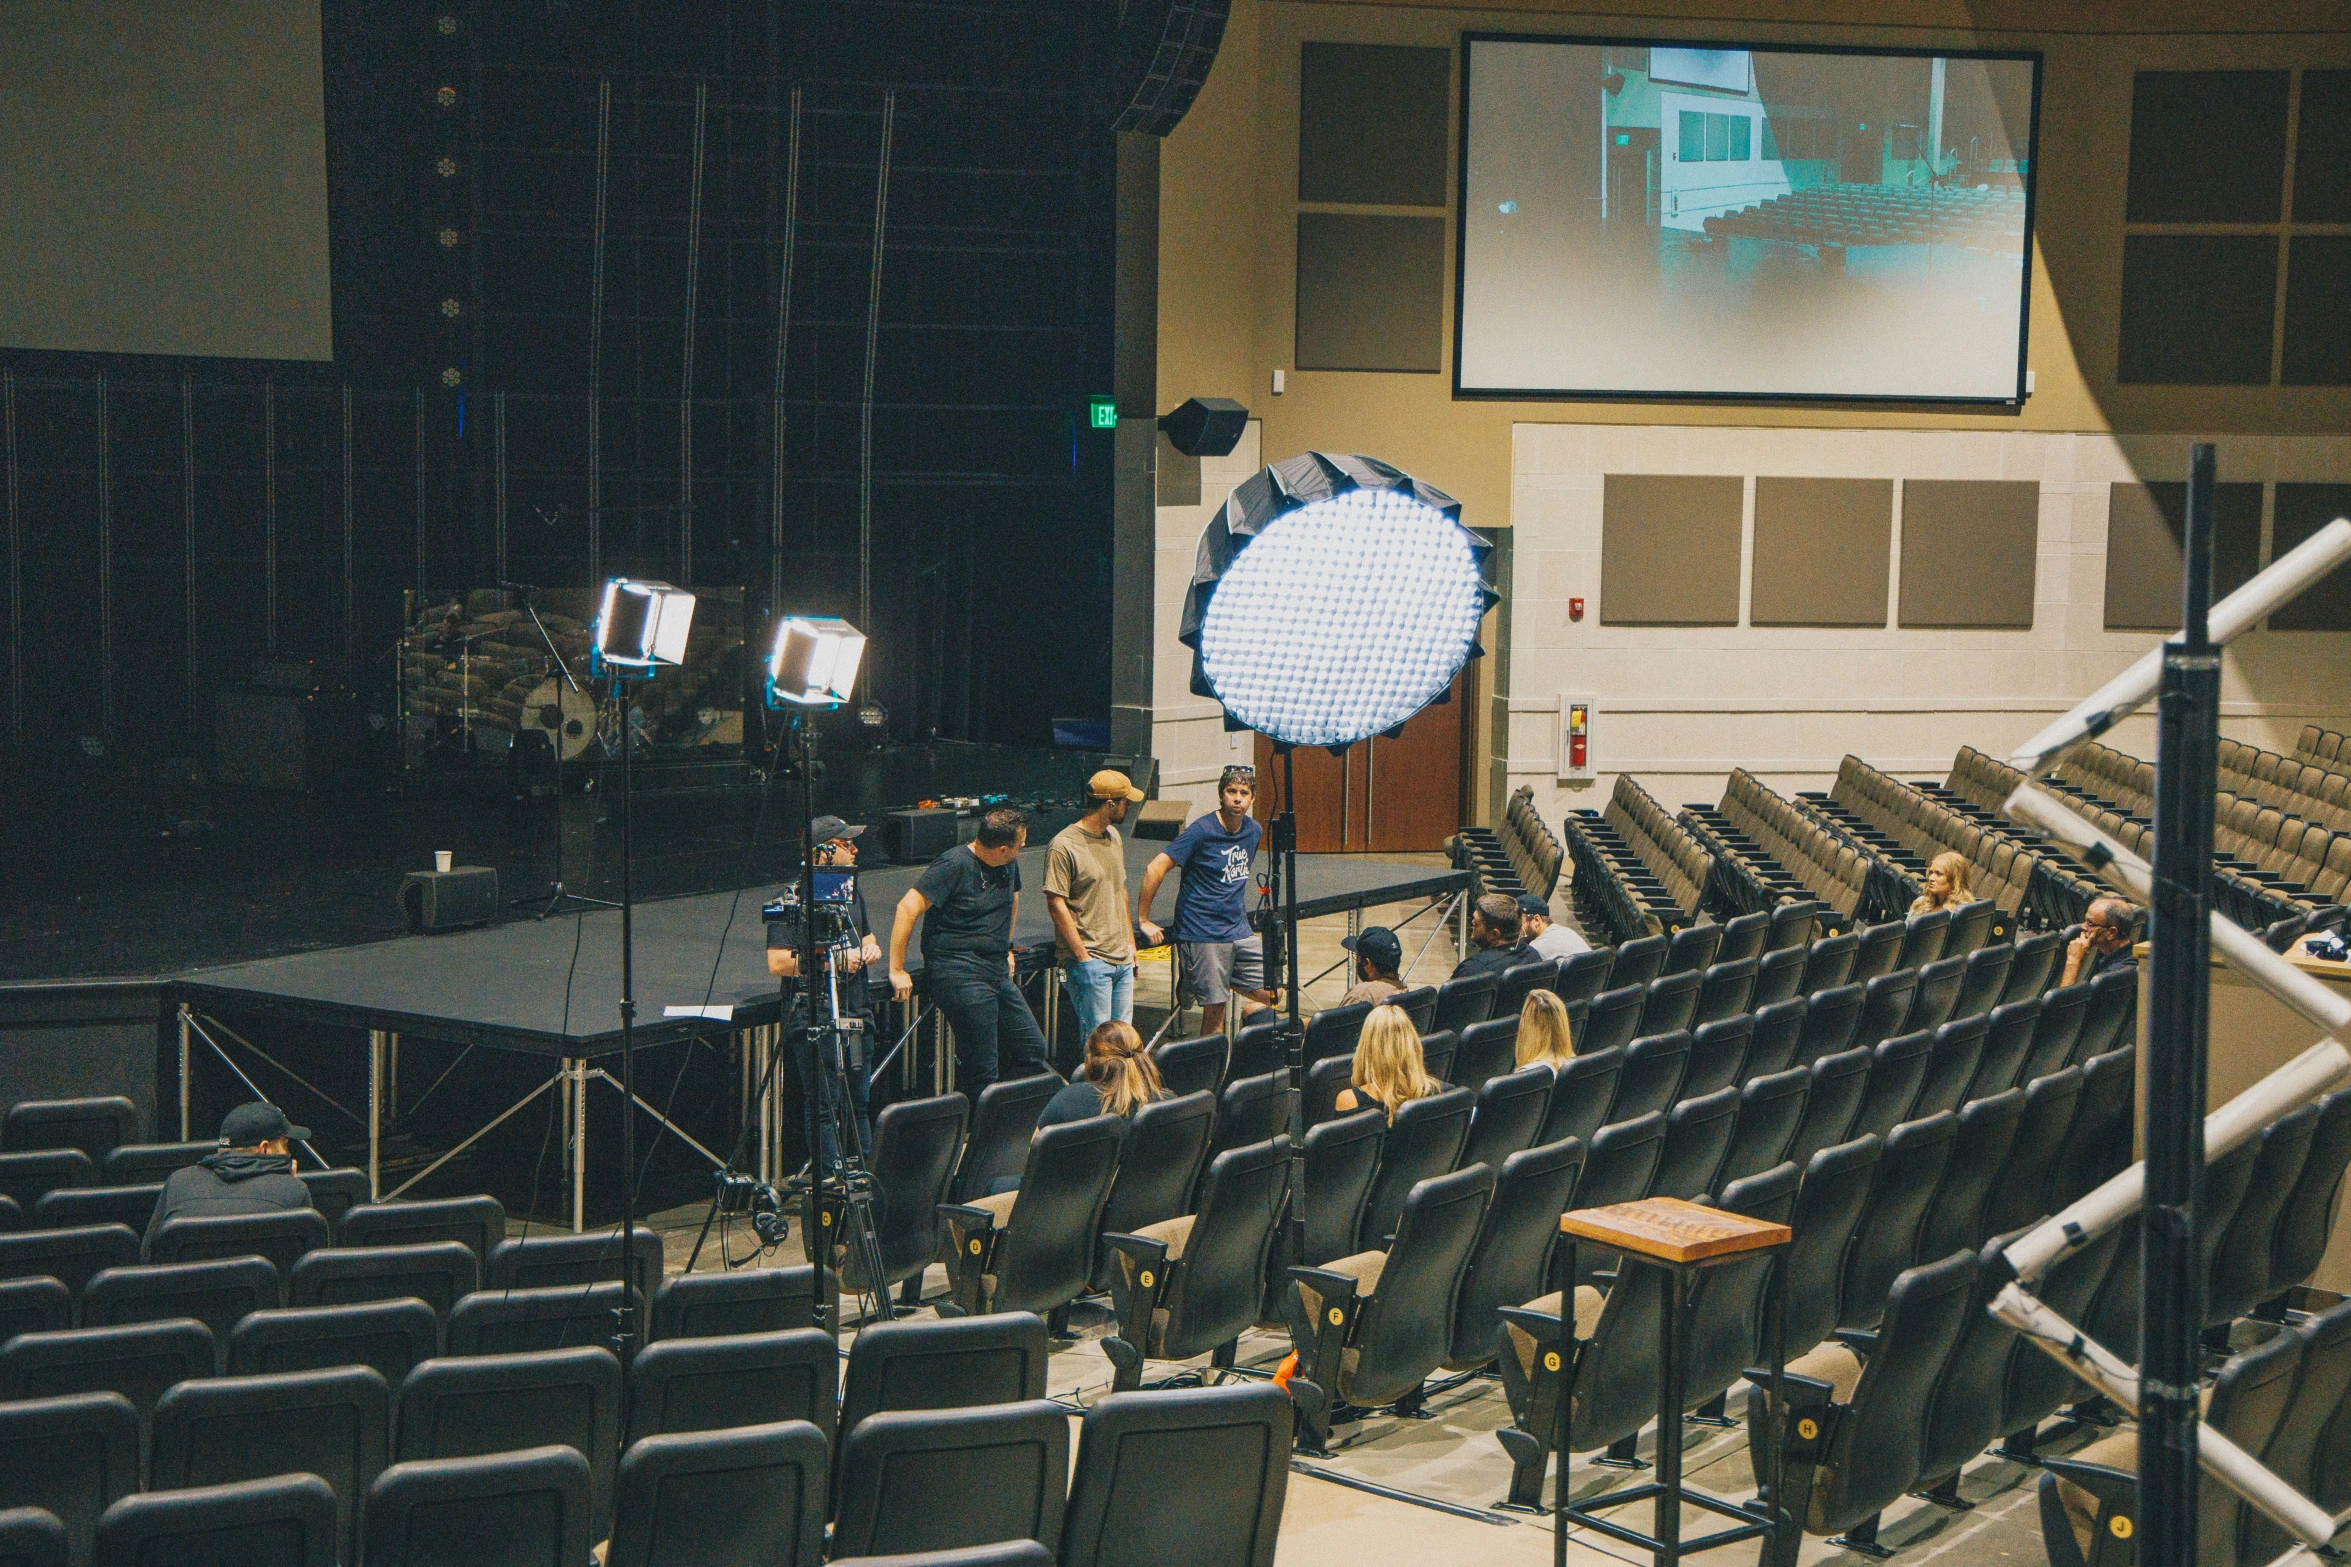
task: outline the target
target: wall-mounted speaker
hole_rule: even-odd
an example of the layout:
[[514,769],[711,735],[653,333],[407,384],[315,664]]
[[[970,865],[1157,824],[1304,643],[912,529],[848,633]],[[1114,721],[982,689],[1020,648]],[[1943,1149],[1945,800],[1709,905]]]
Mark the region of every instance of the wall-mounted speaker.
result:
[[1213,66],[1229,16],[1230,0],[1121,0],[1111,59],[1110,97],[1115,131],[1167,136],[1190,108]]
[[1191,457],[1221,457],[1229,454],[1240,441],[1250,414],[1241,403],[1224,397],[1191,398],[1157,422],[1177,451]]

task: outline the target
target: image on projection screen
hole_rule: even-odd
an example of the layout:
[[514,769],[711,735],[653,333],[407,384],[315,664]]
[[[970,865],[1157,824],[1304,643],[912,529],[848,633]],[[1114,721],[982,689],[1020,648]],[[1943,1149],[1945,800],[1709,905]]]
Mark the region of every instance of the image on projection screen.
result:
[[0,316],[0,347],[119,353],[322,360],[332,357],[320,0],[0,0]]
[[1468,41],[1455,389],[1464,395],[1679,396],[2013,400],[2021,398],[2037,56],[1867,54],[1472,36]]

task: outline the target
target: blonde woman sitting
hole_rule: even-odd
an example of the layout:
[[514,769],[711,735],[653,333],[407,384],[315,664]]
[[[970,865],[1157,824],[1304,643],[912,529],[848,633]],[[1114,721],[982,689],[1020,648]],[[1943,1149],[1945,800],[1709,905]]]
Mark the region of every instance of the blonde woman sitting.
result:
[[1955,851],[1948,850],[1936,855],[1931,861],[1924,882],[1924,891],[1908,909],[1909,914],[1914,915],[1954,908],[1973,899],[1973,865],[1967,858]]
[[1111,1114],[1130,1118],[1141,1105],[1169,1097],[1163,1081],[1138,1032],[1129,1024],[1112,1018],[1096,1027],[1086,1042],[1085,1056],[1077,1076],[1049,1100],[1037,1119],[1039,1128]]
[[1377,1103],[1392,1124],[1400,1108],[1411,1100],[1443,1092],[1445,1085],[1427,1073],[1419,1036],[1407,1013],[1393,1004],[1374,1007],[1363,1024],[1351,1067],[1352,1087],[1339,1091],[1335,1108],[1343,1114]]
[[1549,1066],[1556,1075],[1575,1057],[1569,1016],[1564,1002],[1553,992],[1538,989],[1529,993],[1523,1005],[1515,1042],[1516,1065],[1521,1069],[1539,1064]]

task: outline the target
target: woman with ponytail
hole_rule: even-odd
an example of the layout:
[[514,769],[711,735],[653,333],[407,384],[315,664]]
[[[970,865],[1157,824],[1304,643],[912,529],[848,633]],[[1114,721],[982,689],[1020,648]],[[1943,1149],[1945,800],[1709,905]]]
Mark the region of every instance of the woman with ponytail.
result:
[[1086,1043],[1085,1058],[1076,1077],[1047,1103],[1037,1122],[1041,1128],[1110,1113],[1130,1117],[1140,1105],[1168,1097],[1159,1073],[1139,1034],[1129,1023],[1113,1019],[1096,1026]]

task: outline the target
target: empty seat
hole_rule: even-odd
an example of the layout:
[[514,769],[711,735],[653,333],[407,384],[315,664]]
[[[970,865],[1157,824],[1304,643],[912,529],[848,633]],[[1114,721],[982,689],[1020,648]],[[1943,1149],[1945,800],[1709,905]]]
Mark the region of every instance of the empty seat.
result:
[[1383,1251],[1374,1245],[1325,1265],[1292,1269],[1296,1287],[1288,1302],[1292,1336],[1299,1360],[1289,1390],[1299,1409],[1300,1445],[1310,1452],[1326,1452],[1330,1427],[1344,1405],[1377,1406],[1408,1398],[1445,1359],[1457,1291],[1496,1185],[1493,1169],[1481,1165],[1417,1182],[1394,1219],[1394,1242]]
[[1989,1028],[1989,1019],[1980,1015],[1949,1020],[1934,1031],[1927,1069],[1912,1105],[1911,1115],[1926,1115],[1957,1109],[1966,1102],[1980,1065]]
[[287,1297],[292,1306],[334,1306],[413,1298],[422,1301],[443,1320],[458,1300],[479,1286],[479,1259],[469,1246],[457,1241],[447,1240],[413,1245],[330,1248],[306,1253],[295,1265],[289,1279]]
[[87,1567],[98,1519],[115,1500],[139,1489],[142,1446],[138,1412],[127,1398],[115,1392],[87,1392],[57,1397],[13,1399],[0,1405],[0,1508],[39,1508],[63,1521],[72,1567]]
[[1421,1181],[1453,1171],[1466,1140],[1477,1097],[1463,1088],[1406,1101],[1392,1120],[1382,1146],[1380,1162],[1357,1227],[1356,1252],[1368,1252],[1384,1248],[1411,1190]]
[[1811,1003],[1802,996],[1758,1008],[1754,1015],[1748,1053],[1742,1068],[1742,1077],[1748,1080],[1810,1063],[1797,1060],[1803,1025]]
[[1758,1009],[1789,1000],[1800,993],[1807,956],[1805,948],[1789,947],[1766,952],[1758,959],[1754,986],[1750,994],[1749,1006]]
[[2102,973],[2089,982],[2089,993],[2069,1064],[2080,1064],[2096,1056],[2134,1044],[2138,983],[2137,969],[2126,967]]
[[[2066,1207],[2132,1163],[2136,1051],[2127,1049],[2115,1050],[2082,1065],[2083,1090],[2060,1157],[2054,1169],[2048,1203],[2053,1213]],[[2250,1234],[2243,1238],[2244,1271],[2256,1282],[2265,1276],[2269,1235],[2274,1227],[2275,1206],[2259,1222],[2259,1239]],[[2283,1202],[2291,1170],[2300,1164],[2298,1155],[2289,1166],[2278,1167],[2277,1201]]]
[[1662,972],[1667,952],[1667,939],[1661,935],[1649,935],[1621,942],[1613,949],[1614,956],[1608,971],[1609,982],[1614,987],[1645,986]]
[[1599,948],[1570,956],[1560,962],[1556,987],[1563,1002],[1590,1001],[1605,988],[1615,956],[1614,948]]
[[1129,1123],[1122,1116],[1102,1115],[1040,1129],[1035,1133],[1018,1190],[939,1208],[949,1233],[949,1281],[953,1304],[964,1314],[1000,1311],[1055,1312],[1086,1291],[1093,1271],[1095,1243]]
[[789,1268],[749,1268],[732,1271],[674,1275],[664,1280],[653,1301],[651,1335],[654,1340],[727,1336],[775,1332],[809,1327],[815,1323],[816,1297],[815,1269],[806,1265]]
[[593,1520],[591,1466],[576,1449],[560,1444],[465,1458],[397,1462],[385,1470],[370,1489],[365,1508],[366,1561],[375,1567],[576,1567],[588,1560],[591,1543],[601,1537]]
[[1997,901],[1987,898],[1975,900],[1957,906],[1951,910],[1951,923],[1942,950],[1944,955],[1966,957],[1983,948],[1991,935],[1999,911]]
[[1328,1058],[1352,1056],[1364,1022],[1373,1008],[1370,1002],[1358,1002],[1324,1009],[1307,1021],[1304,1036],[1305,1057],[1309,1064]]
[[109,1185],[159,1184],[175,1171],[195,1164],[219,1149],[217,1140],[119,1145],[109,1151],[99,1163],[99,1180]]
[[366,1171],[350,1166],[320,1170],[295,1172],[311,1193],[313,1209],[333,1227],[351,1208],[372,1200],[372,1189]]
[[827,1497],[829,1446],[825,1434],[806,1421],[788,1420],[683,1434],[651,1435],[632,1443],[620,1462],[617,1477],[617,1517],[607,1560],[609,1567],[732,1567],[755,1562],[771,1567],[813,1567],[821,1560]]
[[1900,1032],[1911,1032],[1938,1027],[1953,1015],[1965,977],[1966,958],[1950,958],[1924,965],[1918,972],[1918,982]]
[[1047,1399],[977,1407],[874,1415],[844,1435],[840,1456],[839,1511],[831,1547],[837,1556],[937,1550],[1023,1538],[1051,1548],[1058,1547],[1068,1487],[1069,1411]]
[[1718,1174],[1718,1183],[1723,1185],[1768,1171],[1785,1159],[1810,1091],[1811,1072],[1800,1068],[1750,1079],[1739,1092],[1739,1109],[1731,1143]]
[[493,1248],[505,1238],[505,1209],[491,1196],[470,1196],[446,1199],[368,1203],[349,1210],[338,1225],[338,1241],[343,1246],[368,1247],[422,1244],[447,1240],[461,1241],[485,1262]]
[[1735,1130],[1740,1104],[1739,1090],[1726,1088],[1705,1096],[1680,1100],[1667,1115],[1667,1132],[1650,1195],[1692,1200],[1712,1192]]
[[[1526,1511],[1540,1508],[1544,1470],[1563,1423],[1571,1452],[1618,1446],[1634,1437],[1658,1409],[1657,1320],[1662,1294],[1660,1269],[1634,1267],[1607,1293],[1587,1284],[1556,1292],[1502,1312],[1506,1334],[1499,1363],[1512,1423],[1495,1433],[1514,1464],[1507,1505]],[[1587,1270],[1579,1248],[1577,1273]]]
[[[2291,1395],[2262,1461],[2285,1484],[2331,1508],[2336,1504],[2316,1492],[2339,1492],[2340,1476],[2321,1476],[2318,1465],[2323,1440],[2337,1424],[2337,1416],[2351,1392],[2351,1303],[2341,1303],[2301,1323],[2292,1330],[2302,1341],[2303,1353]],[[2242,1561],[2267,1562],[2276,1558],[2290,1543],[2284,1532],[2256,1509],[2245,1516]]]
[[49,1100],[23,1100],[11,1106],[0,1121],[0,1150],[12,1153],[40,1150],[77,1149],[99,1164],[117,1147],[135,1142],[138,1135],[138,1111],[131,1100],[120,1095]]
[[1813,900],[1792,899],[1777,904],[1769,913],[1770,927],[1766,945],[1766,951],[1803,950],[1809,946],[1817,929],[1822,905]]
[[237,1563],[242,1567],[337,1567],[341,1541],[335,1496],[325,1480],[305,1472],[227,1484],[126,1496],[109,1508],[96,1529],[94,1567],[152,1567],[181,1562]]
[[1519,1021],[1517,1013],[1469,1026],[1460,1031],[1454,1057],[1445,1080],[1475,1092],[1493,1078],[1513,1071],[1517,1065],[1515,1047]]
[[1921,1032],[1890,1038],[1874,1048],[1865,1092],[1844,1134],[1845,1138],[1867,1134],[1884,1135],[1912,1117],[1912,1110],[1926,1076],[1931,1057],[1933,1034]]
[[1668,975],[1699,971],[1716,961],[1723,937],[1723,926],[1708,922],[1688,926],[1674,933],[1669,941],[1661,973]]
[[1623,1067],[1608,1115],[1611,1122],[1624,1121],[1655,1111],[1662,1112],[1675,1102],[1687,1071],[1691,1041],[1688,1033],[1680,1032],[1635,1040],[1626,1050]]
[[2317,1101],[2318,1122],[2292,1192],[2281,1209],[2273,1238],[2268,1278],[2272,1294],[2308,1281],[2325,1253],[2338,1207],[2338,1199],[2346,1166],[2351,1164],[2351,1090],[2339,1090]]
[[1499,1170],[1504,1159],[1533,1145],[1546,1118],[1555,1079],[1550,1068],[1540,1064],[1489,1079],[1477,1092],[1477,1101],[1467,1141],[1456,1162],[1461,1166],[1484,1162]]
[[1825,1057],[1851,1050],[1865,999],[1865,987],[1854,983],[1814,993],[1808,999],[1793,1064],[1807,1066]]
[[1893,972],[1901,967],[1901,958],[1907,935],[1907,921],[1895,920],[1867,927],[1860,931],[1853,964],[1847,982],[1865,984],[1871,979]]
[[1317,1262],[1357,1250],[1355,1240],[1363,1209],[1378,1171],[1387,1132],[1386,1114],[1376,1106],[1319,1123],[1308,1130],[1304,1144],[1305,1191],[1290,1196],[1302,1205],[1304,1255],[1288,1261]]
[[833,1558],[834,1567],[1055,1567],[1057,1557],[1033,1540],[1020,1539],[1004,1541],[982,1546],[882,1555]]
[[391,1394],[382,1376],[365,1367],[348,1366],[289,1374],[186,1381],[164,1394],[153,1414],[148,1488],[157,1491],[225,1485],[293,1473],[311,1473],[326,1481],[334,1497],[342,1560],[357,1560],[362,1499],[389,1459]]
[[454,1356],[500,1355],[592,1345],[621,1353],[623,1293],[619,1282],[574,1284],[532,1289],[485,1289],[459,1299],[444,1327],[448,1353]]
[[589,1461],[592,1539],[609,1537],[613,1467],[620,1431],[621,1368],[609,1349],[581,1347],[528,1353],[434,1359],[414,1368],[399,1393],[394,1453],[402,1465],[415,1460],[476,1457],[554,1445],[568,1446]]
[[1457,1035],[1451,1031],[1438,1031],[1422,1035],[1421,1044],[1424,1067],[1430,1077],[1440,1082],[1450,1081],[1457,1047]]
[[1860,939],[1858,933],[1843,933],[1815,940],[1807,950],[1807,960],[1799,992],[1809,996],[1851,983],[1852,971],[1857,957]]
[[29,1227],[37,1229],[73,1228],[117,1223],[141,1232],[152,1217],[164,1185],[158,1182],[129,1186],[60,1187],[41,1196],[28,1217]]
[[397,1387],[412,1368],[439,1353],[439,1324],[428,1306],[412,1298],[346,1305],[254,1311],[236,1324],[227,1341],[227,1371],[234,1376],[289,1373],[354,1365],[370,1367],[384,1378],[388,1386]]
[[1445,1366],[1458,1372],[1480,1368],[1492,1362],[1500,1347],[1501,1320],[1497,1313],[1505,1306],[1535,1298],[1546,1289],[1546,1264],[1559,1232],[1559,1216],[1570,1207],[1586,1157],[1585,1145],[1572,1140],[1514,1154],[1498,1165],[1496,1183],[1455,1298]]
[[1473,1024],[1488,1020],[1493,1014],[1500,975],[1491,971],[1449,978],[1439,986],[1433,1031],[1459,1031]]
[[56,1515],[44,1509],[25,1507],[0,1509],[0,1567],[69,1567],[70,1545],[65,1525]]
[[1286,1131],[1289,1125],[1288,1078],[1285,1070],[1239,1079],[1227,1084],[1221,1095],[1211,1155],[1265,1140]]
[[1488,1020],[1516,1020],[1528,994],[1538,989],[1549,989],[1557,981],[1558,961],[1546,958],[1516,965],[1503,971],[1498,980]]
[[1804,1167],[1818,1151],[1848,1140],[1847,1134],[1863,1098],[1874,1056],[1870,1050],[1854,1049],[1816,1061],[1810,1068],[1812,1081],[1804,1114],[1786,1156]]
[[2083,1086],[2081,1068],[2069,1068],[2031,1081],[2025,1089],[2026,1100],[2006,1165],[1988,1197],[1983,1223],[1988,1233],[2003,1233],[2036,1221],[2051,1211],[2048,1199],[2057,1162],[2063,1156],[2065,1139],[2074,1121]]
[[[1099,1223],[1099,1232],[1130,1233],[1189,1211],[1191,1195],[1208,1157],[1217,1102],[1212,1093],[1205,1092],[1143,1104],[1134,1111]],[[1109,1248],[1098,1240],[1091,1284],[1096,1291],[1109,1289],[1112,1262]]]
[[[494,1247],[483,1265],[483,1289],[495,1291],[544,1289],[623,1280],[621,1235],[618,1228],[606,1233],[552,1234],[511,1238]],[[649,1300],[665,1272],[663,1244],[658,1234],[640,1225],[634,1229],[635,1262],[633,1288]]]
[[58,1188],[96,1185],[96,1166],[89,1156],[77,1149],[68,1148],[16,1153],[0,1153],[0,1195],[9,1198],[23,1211],[31,1214],[43,1196]]
[[[1070,1484],[1059,1557],[1066,1567],[1120,1567],[1124,1564],[1182,1562],[1208,1567],[1273,1567],[1285,1495],[1294,1416],[1290,1402],[1279,1390],[1263,1383],[1108,1396],[1088,1407],[1081,1421],[1076,1469]],[[1162,1483],[1168,1476],[1182,1476],[1180,1485]]]
[[115,1327],[86,1328],[54,1333],[25,1333],[0,1346],[0,1400],[45,1399],[80,1393],[109,1392],[122,1394],[144,1419],[167,1389],[184,1380],[214,1375],[216,1363],[212,1335],[199,1321],[177,1319]]
[[1909,916],[1905,921],[1904,939],[1895,969],[1916,969],[1942,958],[1952,922],[1952,909],[1946,908]]
[[1765,951],[1772,921],[1771,912],[1760,911],[1737,916],[1721,925],[1721,939],[1713,960],[1716,964],[1752,958],[1760,958]]
[[642,1349],[632,1359],[628,1373],[631,1397],[628,1443],[657,1434],[703,1431],[781,1421],[807,1421],[830,1439],[836,1419],[839,1354],[830,1334],[812,1326],[783,1331],[661,1340]]
[[892,1411],[919,1411],[1007,1404],[1044,1397],[1050,1342],[1043,1319],[1029,1312],[1006,1312],[978,1318],[880,1323],[861,1332],[852,1346],[839,1412],[839,1431],[844,1441],[866,1419]]
[[2074,1046],[2085,1018],[2089,996],[2088,984],[2076,984],[2049,991],[2042,997],[2031,1046],[2021,1076],[2026,1083],[2072,1064]]
[[1180,1095],[1203,1090],[1214,1092],[1222,1088],[1230,1055],[1230,1042],[1224,1034],[1217,1034],[1164,1042],[1152,1047],[1149,1052],[1159,1072],[1162,1084],[1171,1095]]
[[2016,948],[2008,943],[1980,948],[1966,955],[1961,989],[1950,1014],[1956,1019],[1986,1014],[2001,1002],[2016,955]]
[[1886,1135],[1868,1203],[1856,1227],[1853,1248],[1846,1261],[1839,1326],[1864,1329],[1877,1327],[1893,1279],[1916,1260],[1918,1234],[1940,1185],[1957,1131],[1957,1116],[1947,1113],[1899,1125]]
[[1742,1014],[1700,1024],[1692,1033],[1690,1051],[1685,1072],[1678,1091],[1681,1097],[1696,1097],[1742,1083],[1750,1075],[1746,1070],[1746,1060],[1755,1022],[1750,1014]]
[[1536,1141],[1540,1146],[1571,1138],[1588,1141],[1606,1122],[1622,1069],[1624,1053],[1622,1048],[1602,1052],[1582,1051],[1557,1071],[1545,1124]]
[[324,1217],[311,1209],[295,1209],[269,1214],[168,1217],[146,1242],[147,1261],[162,1264],[257,1256],[270,1261],[284,1280],[304,1254],[332,1244],[332,1230]]
[[1704,975],[1701,971],[1690,970],[1662,976],[1648,987],[1636,1028],[1636,1038],[1685,1031],[1694,1019]]
[[263,1259],[248,1257],[194,1263],[113,1268],[93,1276],[83,1290],[81,1320],[86,1326],[97,1327],[192,1318],[205,1324],[224,1357],[230,1332],[247,1313],[278,1306],[282,1297],[276,1268]]
[[2022,1090],[2013,1089],[1968,1103],[1958,1110],[1956,1131],[1936,1195],[1922,1222],[1917,1254],[1921,1258],[1940,1258],[1954,1251],[1979,1248],[1989,1235],[1982,1218],[1992,1189],[2005,1168],[2027,1101]]
[[[1768,1252],[1709,1267],[1692,1284],[1689,1303],[1688,1348],[1683,1388],[1685,1412],[1716,1402],[1751,1368],[1768,1359],[1770,1346],[1763,1340],[1766,1289],[1781,1256]],[[1723,1212],[1770,1223],[1786,1225],[1792,1217],[1801,1179],[1794,1164],[1783,1163],[1764,1173],[1722,1186],[1718,1205]]]
[[[1287,1069],[1282,1024],[1278,1019],[1269,1019],[1242,1027],[1234,1037],[1230,1048],[1225,1083]],[[1411,991],[1392,999],[1401,1006],[1410,998],[1425,998],[1424,1012],[1434,1013],[1434,987],[1425,987],[1420,991]],[[1413,1005],[1424,1005],[1420,999],[1414,999]],[[1425,1029],[1416,1016],[1416,1026]]]
[[20,1333],[61,1331],[72,1327],[73,1296],[61,1282],[53,1278],[42,1276],[0,1281],[0,1345]]
[[1636,1034],[1647,992],[1645,986],[1627,986],[1606,991],[1593,999],[1582,1029],[1576,1033],[1575,1044],[1579,1054],[1599,1052],[1629,1044]]
[[[1004,1182],[1020,1179],[1027,1163],[1030,1140],[1044,1106],[1064,1084],[1055,1074],[1043,1073],[1024,1078],[995,1082],[982,1089],[972,1115],[962,1157],[950,1187],[948,1202],[967,1203],[999,1191]],[[1236,1045],[1236,1073],[1240,1052]]]
[[1733,961],[1716,963],[1704,971],[1691,1021],[1702,1026],[1749,1010],[1759,967],[1753,957]]
[[2015,953],[2001,1001],[2011,1003],[2037,998],[2047,989],[2051,977],[2060,971],[2066,937],[2059,931],[2044,931],[2021,937],[2015,942]]
[[[1218,1155],[1204,1177],[1197,1213],[1165,1221],[1135,1235],[1106,1235],[1116,1259],[1111,1286],[1118,1330],[1102,1342],[1121,1389],[1139,1388],[1145,1359],[1182,1359],[1214,1351],[1229,1359],[1240,1334],[1260,1319],[1265,1282],[1288,1181],[1289,1140],[1276,1138]],[[1339,1236],[1351,1237],[1385,1129],[1382,1113],[1373,1109],[1347,1120],[1370,1123],[1371,1152],[1361,1159],[1357,1196],[1328,1222],[1327,1255],[1345,1254]],[[1308,1246],[1311,1257],[1317,1240],[1310,1219]]]
[[2025,1084],[2024,1066],[2029,1055],[2041,1005],[2038,996],[2024,1001],[2004,1003],[1987,1015],[1987,1030],[1977,1072],[1967,1093],[1970,1098],[1982,1097]]
[[1912,969],[1876,976],[1865,984],[1861,1010],[1847,1048],[1872,1048],[1903,1031],[1917,989],[1918,975]]

